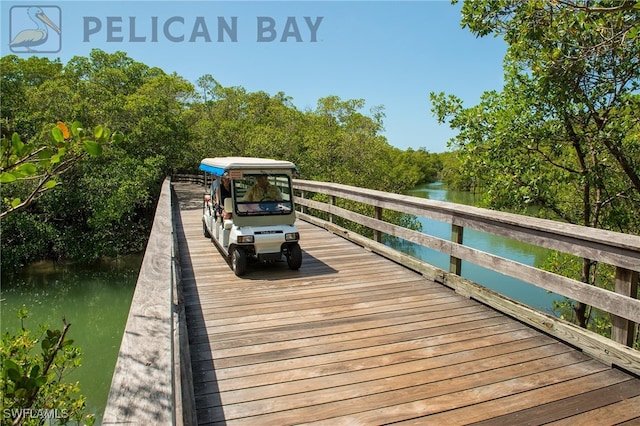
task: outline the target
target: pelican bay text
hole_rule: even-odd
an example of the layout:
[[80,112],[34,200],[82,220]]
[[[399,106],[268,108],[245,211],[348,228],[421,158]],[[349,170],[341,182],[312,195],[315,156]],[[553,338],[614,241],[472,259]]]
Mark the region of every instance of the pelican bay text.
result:
[[[136,43],[168,41],[176,43],[187,42],[191,43],[202,42],[236,42],[240,41],[239,32],[240,22],[238,17],[216,17],[212,19],[201,16],[190,18],[178,16],[163,18],[153,16],[148,18],[114,16],[100,17],[86,15],[83,19],[83,42],[102,41],[117,43],[124,42]],[[301,17],[290,16],[285,18],[276,18],[264,16],[259,16],[247,27],[242,29],[242,37],[254,32],[248,27],[253,27],[255,33],[250,37],[257,42],[317,42],[319,29],[323,20],[322,16],[311,17],[307,16]]]

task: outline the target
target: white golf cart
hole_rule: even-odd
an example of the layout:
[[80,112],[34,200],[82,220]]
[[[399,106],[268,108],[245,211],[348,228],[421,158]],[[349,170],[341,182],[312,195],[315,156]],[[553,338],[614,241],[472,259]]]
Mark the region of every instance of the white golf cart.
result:
[[[204,196],[202,221],[204,236],[211,239],[228,259],[235,274],[241,276],[247,271],[248,260],[253,259],[264,262],[273,262],[285,258],[290,269],[295,270],[301,268],[302,254],[299,244],[299,232],[295,225],[295,214],[291,178],[296,166],[291,162],[268,159],[241,157],[218,157],[202,159],[200,169],[212,177],[212,183],[208,192]],[[230,179],[230,188],[228,192],[221,188],[223,179]],[[230,194],[223,200],[223,193]]]

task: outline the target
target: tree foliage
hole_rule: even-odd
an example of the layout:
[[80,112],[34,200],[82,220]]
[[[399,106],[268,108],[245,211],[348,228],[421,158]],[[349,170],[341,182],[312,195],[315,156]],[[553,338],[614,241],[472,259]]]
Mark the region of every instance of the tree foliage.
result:
[[491,206],[518,209],[533,203],[543,206],[549,215],[569,222],[627,232],[639,229],[635,216],[628,214],[638,202],[640,191],[640,143],[637,137],[640,119],[638,105],[640,38],[636,37],[640,13],[634,1],[609,7],[604,4],[587,8],[571,2],[467,2],[463,7],[463,24],[478,35],[495,34],[503,35],[509,46],[505,64],[505,86],[502,92],[485,93],[479,105],[465,110],[458,98],[432,93],[435,112],[442,121],[451,118],[451,126],[461,130],[453,146],[461,149],[463,167],[471,176],[486,177],[482,183],[489,189]]
[[101,126],[97,126],[92,133],[87,132],[79,122],[74,122],[70,130],[63,122],[59,121],[51,131],[51,143],[37,146],[33,143],[23,143],[19,134],[14,133],[10,140],[5,138],[0,139],[0,184],[15,184],[13,194],[24,192],[24,196],[5,197],[0,219],[10,214],[25,208],[47,191],[55,187],[58,183],[56,178],[68,171],[87,154],[94,156],[102,155],[103,146],[113,140],[120,140],[120,135],[112,134]]
[[[3,161],[3,181],[28,169],[43,180],[34,179],[29,186],[24,176],[16,176],[16,182],[0,187],[2,199],[6,199],[5,212],[13,205],[28,199],[29,189],[36,195],[16,213],[2,219],[3,267],[15,267],[40,258],[65,258],[89,262],[101,256],[114,256],[144,249],[161,183],[166,175],[177,172],[196,173],[201,158],[216,156],[257,156],[290,160],[297,164],[304,178],[331,181],[397,192],[434,179],[441,167],[437,156],[423,149],[402,151],[389,145],[383,134],[384,110],[377,106],[365,113],[365,100],[344,100],[332,95],[319,100],[315,109],[300,111],[285,93],[249,92],[242,87],[223,87],[210,75],[204,75],[193,85],[180,77],[135,61],[122,52],[108,53],[95,49],[88,57],[74,57],[66,64],[45,59],[21,59],[12,55],[1,58],[3,101],[2,107]],[[51,124],[57,122],[76,123],[70,126],[68,139],[61,127],[51,137]],[[66,159],[65,167],[47,171],[45,161],[39,157],[44,151],[53,158],[48,164],[61,164]],[[94,146],[91,141],[97,141],[101,155],[95,157]],[[109,139],[110,134],[123,136]]]
[[[95,49],[88,58],[76,57],[63,66],[58,61],[19,59],[13,55],[1,58],[3,87],[11,90],[10,102],[3,102],[2,133],[5,137],[3,144],[3,184],[0,190],[3,199],[9,201],[3,208],[3,216],[23,201],[39,198],[38,203],[22,205],[23,211],[2,220],[3,267],[15,267],[40,258],[66,258],[88,262],[105,255],[116,255],[143,249],[152,218],[153,204],[163,177],[171,171],[169,162],[186,142],[184,126],[181,120],[185,94],[191,94],[192,86],[177,76],[169,76],[159,70],[134,61],[121,52],[109,54]],[[51,123],[61,121],[61,127],[51,133]],[[33,172],[29,183],[23,169]],[[38,246],[31,238],[44,237]],[[62,121],[75,122],[67,128]],[[37,79],[38,69],[43,77]]]
[[[462,10],[462,25],[478,36],[494,35],[503,37],[508,46],[504,63],[505,81],[503,91],[485,93],[478,105],[466,109],[454,95],[432,93],[433,111],[442,122],[448,121],[459,132],[451,145],[458,150],[462,173],[466,180],[485,187],[489,207],[523,212],[535,205],[541,215],[575,224],[640,234],[640,218],[636,212],[640,201],[640,82],[640,3],[636,1],[558,1],[552,2],[504,0],[465,1]],[[584,258],[578,274],[583,282],[595,283],[596,264]],[[588,321],[587,308],[578,303],[575,308],[579,325],[586,326]]]
[[61,425],[72,421],[78,424],[94,424],[95,416],[85,414],[85,399],[79,393],[78,384],[64,379],[81,364],[81,351],[66,336],[70,326],[63,318],[63,329],[51,329],[46,326],[41,327],[40,336],[34,336],[32,332],[24,327],[24,322],[29,314],[24,307],[17,313],[22,325],[16,333],[3,333],[0,354],[1,367],[0,384],[2,391],[2,403],[4,419],[9,420],[11,425],[39,425],[44,423],[46,418],[55,418]]

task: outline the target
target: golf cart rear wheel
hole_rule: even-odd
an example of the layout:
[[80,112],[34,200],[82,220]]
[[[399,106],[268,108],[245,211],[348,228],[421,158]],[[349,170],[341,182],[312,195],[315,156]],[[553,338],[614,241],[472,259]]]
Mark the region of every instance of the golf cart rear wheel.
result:
[[241,276],[246,272],[247,266],[247,256],[245,251],[239,248],[235,248],[232,253],[231,263],[232,269],[236,276]]
[[294,243],[289,245],[288,250],[287,261],[289,268],[293,270],[297,270],[301,267],[302,259],[302,252],[300,247],[298,243]]

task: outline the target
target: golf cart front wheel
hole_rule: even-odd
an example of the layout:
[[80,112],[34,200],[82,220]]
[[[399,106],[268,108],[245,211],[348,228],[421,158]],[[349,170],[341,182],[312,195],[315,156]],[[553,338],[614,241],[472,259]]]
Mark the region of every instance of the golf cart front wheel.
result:
[[232,253],[231,263],[232,269],[236,276],[241,276],[246,272],[247,266],[247,256],[245,251],[239,248],[235,248]]
[[290,269],[294,270],[298,270],[301,266],[302,260],[302,252],[300,247],[298,243],[290,244],[288,248],[287,261],[288,265]]

